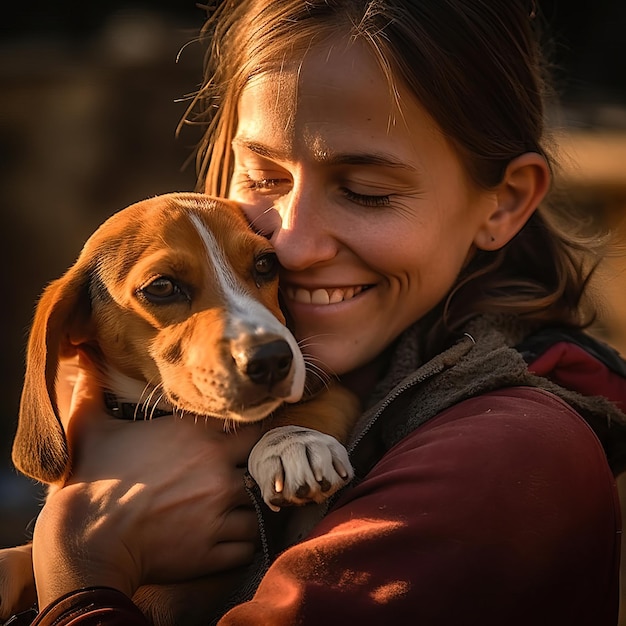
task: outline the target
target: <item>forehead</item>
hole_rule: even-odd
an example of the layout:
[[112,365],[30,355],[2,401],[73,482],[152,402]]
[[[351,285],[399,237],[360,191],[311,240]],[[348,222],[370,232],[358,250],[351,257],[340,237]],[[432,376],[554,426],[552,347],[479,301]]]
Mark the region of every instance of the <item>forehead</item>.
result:
[[168,263],[174,272],[177,268],[201,266],[210,249],[222,249],[232,253],[243,252],[253,254],[259,249],[271,247],[266,239],[254,233],[250,228],[239,207],[227,201],[218,201],[200,196],[187,199],[185,194],[178,196],[173,194],[157,197],[137,203],[114,215],[98,229],[85,245],[83,256],[96,258],[100,269],[116,275],[118,279],[128,274],[135,265],[146,260],[160,263],[165,267]]
[[368,47],[362,41],[349,44],[340,41],[334,44],[316,47],[308,51],[302,59],[286,64],[280,69],[252,77],[243,91],[239,102],[237,140],[255,139],[288,153],[300,148],[319,158],[332,157],[333,151],[361,151],[372,147],[374,142],[394,143],[406,152],[406,148],[415,148],[423,137],[442,136],[436,124],[409,90],[400,86],[396,89]]

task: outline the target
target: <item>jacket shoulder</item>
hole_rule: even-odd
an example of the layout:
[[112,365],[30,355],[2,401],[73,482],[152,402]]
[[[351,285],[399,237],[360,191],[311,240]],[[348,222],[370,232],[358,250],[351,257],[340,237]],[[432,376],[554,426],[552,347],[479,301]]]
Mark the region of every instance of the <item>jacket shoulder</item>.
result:
[[586,396],[601,396],[613,402],[622,412],[626,414],[626,362],[617,351],[610,346],[581,331],[550,328],[527,337],[517,348],[528,365],[530,371],[551,380],[557,384]]
[[516,347],[528,364],[535,362],[555,345],[564,344],[578,347],[591,357],[601,363],[614,373],[626,379],[626,362],[619,352],[606,343],[582,331],[573,329],[550,327],[529,335]]

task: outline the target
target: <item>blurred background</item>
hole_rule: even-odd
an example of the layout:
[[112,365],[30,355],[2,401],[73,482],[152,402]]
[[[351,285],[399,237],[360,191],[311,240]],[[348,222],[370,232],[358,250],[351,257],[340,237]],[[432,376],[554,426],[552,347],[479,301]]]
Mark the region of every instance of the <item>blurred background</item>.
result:
[[[0,30],[0,221],[3,237],[2,282],[6,287],[2,308],[0,364],[0,548],[27,540],[43,494],[39,487],[16,473],[10,462],[10,448],[16,422],[23,371],[24,347],[34,304],[44,285],[61,274],[75,259],[85,239],[106,217],[127,204],[158,193],[194,189],[195,178],[192,152],[199,130],[187,126],[177,138],[175,131],[192,94],[201,83],[202,48],[194,41],[206,14],[191,0],[88,2],[31,0],[3,8]],[[539,0],[552,40],[555,79],[562,99],[560,143],[564,165],[564,187],[582,216],[607,224],[626,245],[626,1],[620,0]],[[626,356],[626,253],[607,259],[602,275],[603,312],[595,331]]]

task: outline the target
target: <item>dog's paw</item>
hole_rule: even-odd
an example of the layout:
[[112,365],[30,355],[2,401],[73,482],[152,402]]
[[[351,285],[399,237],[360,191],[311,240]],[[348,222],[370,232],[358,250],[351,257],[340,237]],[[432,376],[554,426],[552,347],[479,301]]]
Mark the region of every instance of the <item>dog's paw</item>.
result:
[[263,499],[272,510],[277,511],[283,506],[304,504],[311,501],[322,502],[351,480],[354,474],[345,448],[333,437],[314,430],[298,426],[281,426],[268,431],[253,448],[248,460],[248,470],[260,488]]

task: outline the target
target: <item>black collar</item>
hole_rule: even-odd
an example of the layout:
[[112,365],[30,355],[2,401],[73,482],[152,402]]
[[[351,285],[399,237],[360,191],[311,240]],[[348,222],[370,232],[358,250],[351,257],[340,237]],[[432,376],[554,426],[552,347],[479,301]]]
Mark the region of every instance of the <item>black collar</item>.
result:
[[103,394],[106,409],[111,416],[118,419],[131,420],[147,420],[166,416],[173,415],[173,411],[153,408],[146,410],[143,405],[136,403],[120,402],[113,393],[106,391]]

